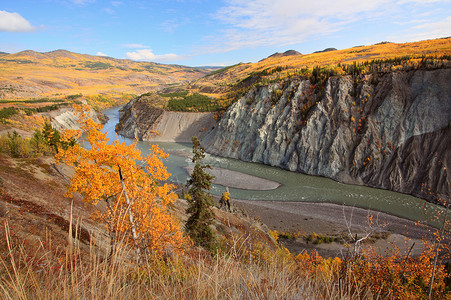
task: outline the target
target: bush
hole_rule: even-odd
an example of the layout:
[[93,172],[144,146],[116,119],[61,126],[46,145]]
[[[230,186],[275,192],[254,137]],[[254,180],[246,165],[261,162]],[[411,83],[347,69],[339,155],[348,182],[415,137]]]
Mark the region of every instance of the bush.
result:
[[4,123],[6,119],[7,119],[16,114],[19,112],[19,109],[12,107],[8,107],[6,108],[2,108],[0,111],[0,122]]
[[30,151],[30,146],[27,140],[23,138],[15,131],[12,133],[8,133],[0,137],[0,152],[4,153],[12,157],[16,158],[20,158],[29,157]]
[[207,96],[195,93],[197,94],[188,95],[181,99],[172,98],[168,101],[167,108],[172,111],[184,111],[203,112],[207,112],[216,111],[220,109],[220,107],[216,101],[216,100],[212,99]]
[[74,100],[78,98],[81,98],[82,96],[82,94],[74,94],[72,95],[68,95],[65,97],[69,100]]
[[38,157],[44,155],[51,155],[57,153],[59,148],[67,149],[70,146],[74,145],[76,141],[72,139],[68,141],[62,140],[59,131],[51,127],[50,123],[45,123],[45,124],[42,130],[36,130],[31,138],[24,138],[15,131],[8,133],[5,135],[0,136],[0,152],[15,158],[25,158]]
[[89,62],[85,62],[84,66],[87,68],[89,68],[95,70],[109,69],[113,67],[111,64],[101,62],[97,62],[87,61]]

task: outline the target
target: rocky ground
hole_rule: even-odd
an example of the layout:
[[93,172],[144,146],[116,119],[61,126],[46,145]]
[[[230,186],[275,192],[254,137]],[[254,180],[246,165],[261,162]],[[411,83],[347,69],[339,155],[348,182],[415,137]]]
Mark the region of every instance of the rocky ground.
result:
[[[296,253],[316,248],[321,255],[332,256],[342,256],[352,249],[340,243],[334,242],[327,244],[314,244],[302,238],[311,234],[334,237],[357,235],[360,239],[368,234],[373,235],[384,233],[389,233],[387,238],[380,238],[371,243],[366,243],[365,246],[373,246],[380,254],[398,247],[402,253],[406,253],[412,248],[411,254],[416,255],[420,254],[423,247],[423,239],[430,239],[432,229],[426,226],[419,225],[412,221],[383,213],[359,208],[327,203],[318,203],[296,202],[239,200],[234,199],[233,204],[244,210],[248,216],[256,218],[266,225],[272,230],[276,230],[283,233],[299,234],[299,238],[281,239],[288,249]],[[369,222],[371,218],[373,222]]]

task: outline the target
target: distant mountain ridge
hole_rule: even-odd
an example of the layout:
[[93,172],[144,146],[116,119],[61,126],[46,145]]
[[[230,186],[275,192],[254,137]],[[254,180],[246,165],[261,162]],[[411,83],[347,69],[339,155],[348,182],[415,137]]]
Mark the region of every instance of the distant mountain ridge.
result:
[[301,55],[303,54],[295,50],[289,50],[282,53],[277,52],[269,56],[268,58],[274,58],[288,56]]
[[304,72],[311,72],[314,67],[328,67],[333,68],[339,65],[349,65],[370,62],[374,60],[381,60],[394,59],[411,56],[421,59],[422,56],[435,56],[450,55],[451,51],[451,37],[443,38],[407,43],[389,43],[385,42],[364,46],[358,46],[347,49],[336,50],[335,48],[327,48],[323,50],[309,54],[301,54],[294,50],[289,50],[283,53],[275,53],[255,63],[244,63],[231,66],[216,71],[209,75],[199,79],[186,86],[186,89],[192,92],[206,93],[219,98],[223,98],[232,101],[238,95],[242,95],[249,84],[272,82]]
[[178,65],[162,64],[151,62],[142,62],[125,59],[118,59],[110,57],[81,54],[61,49],[42,53],[31,50],[27,50],[11,54],[0,54],[0,99],[17,98],[51,97],[56,95],[89,94],[115,95],[128,94],[138,95],[161,88],[167,85],[184,84],[201,77],[218,68],[212,67],[189,67]]

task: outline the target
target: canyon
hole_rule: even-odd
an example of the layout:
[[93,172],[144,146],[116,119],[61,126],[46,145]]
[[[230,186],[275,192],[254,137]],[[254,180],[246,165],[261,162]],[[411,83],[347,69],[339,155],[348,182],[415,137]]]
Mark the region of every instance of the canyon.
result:
[[[413,195],[435,203],[450,197],[449,171],[451,104],[450,67],[433,70],[417,70],[370,74],[358,77],[347,75],[329,77],[324,83],[315,83],[302,77],[293,77],[264,85],[256,85],[228,108],[218,123],[202,123],[188,113],[169,112],[153,108],[150,103],[134,101],[124,108],[119,125],[119,134],[148,141],[150,136],[155,136],[156,128],[164,128],[162,121],[164,115],[171,115],[171,126],[180,129],[177,135],[186,137],[196,132],[201,135],[203,145],[209,153],[220,156],[261,163],[311,175],[328,177],[340,182],[375,187]],[[159,131],[159,139],[165,139],[165,133]],[[176,118],[173,114],[186,114]],[[179,120],[184,120],[183,127]]]

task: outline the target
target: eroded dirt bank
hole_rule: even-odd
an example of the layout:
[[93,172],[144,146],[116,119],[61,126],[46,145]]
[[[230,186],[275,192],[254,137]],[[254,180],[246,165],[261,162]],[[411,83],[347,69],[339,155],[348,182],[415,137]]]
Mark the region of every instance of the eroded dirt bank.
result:
[[202,137],[207,131],[211,130],[215,123],[213,113],[205,112],[175,112],[167,111],[154,107],[146,101],[135,99],[128,103],[120,112],[120,121],[116,128],[117,133],[126,137],[135,139],[158,142],[191,142],[192,136]]

